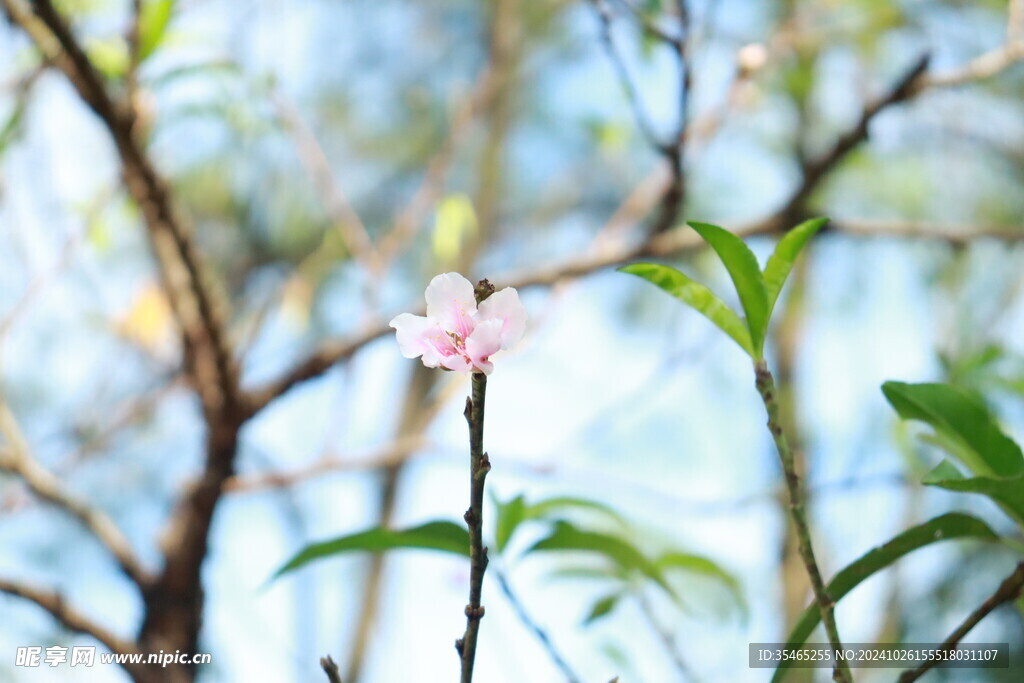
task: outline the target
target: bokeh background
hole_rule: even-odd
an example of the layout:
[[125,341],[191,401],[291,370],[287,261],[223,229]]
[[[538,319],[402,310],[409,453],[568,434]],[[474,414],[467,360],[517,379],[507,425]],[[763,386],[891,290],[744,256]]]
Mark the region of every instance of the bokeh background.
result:
[[[370,334],[398,312],[418,309],[430,277],[450,269],[520,288],[531,317],[524,344],[499,356],[489,386],[486,444],[494,466],[487,484],[497,501],[573,496],[601,502],[628,520],[627,538],[642,546],[698,554],[736,578],[738,591],[699,571],[673,574],[680,602],[635,577],[617,584],[593,553],[524,553],[547,527],[527,524],[492,564],[580,679],[590,681],[767,681],[769,672],[747,668],[747,642],[782,641],[810,595],[786,525],[779,470],[747,358],[705,320],[658,291],[609,267],[648,243],[672,174],[650,138],[673,140],[685,129],[684,204],[669,224],[681,235],[685,217],[751,232],[750,246],[764,260],[780,230],[811,214],[834,219],[804,254],[779,307],[768,346],[807,477],[818,557],[828,575],[913,524],[950,510],[968,510],[1011,537],[1020,533],[989,501],[922,487],[919,479],[939,457],[897,419],[878,388],[886,379],[951,381],[982,393],[1018,439],[1024,436],[1024,251],[1024,80],[1021,2],[690,1],[687,33],[672,2],[568,2],[554,0],[314,1],[146,0],[169,19],[137,71],[132,96],[144,149],[165,177],[229,312],[225,322],[246,389],[267,386],[324,345],[367,338],[354,352],[275,399],[242,428],[234,476],[218,504],[203,573],[207,596],[199,645],[214,656],[198,681],[319,681],[318,657],[331,652],[350,682],[453,680],[469,575],[466,560],[425,550],[337,557],[271,582],[274,571],[307,543],[374,527],[460,519],[468,497],[464,400],[469,380],[403,359],[392,336]],[[206,424],[182,368],[182,349],[138,208],[125,187],[108,130],[16,25],[0,27],[0,363],[3,401],[39,463],[120,525],[145,566],[161,564],[160,532],[178,497],[202,467]],[[1015,559],[1003,545],[951,542],[920,550],[841,601],[837,618],[847,641],[938,642],[996,587]],[[144,604],[107,554],[72,518],[35,496],[14,471],[0,475],[0,575],[49,587],[111,630],[129,637],[139,628]],[[477,669],[481,681],[559,681],[565,677],[492,577],[488,577]],[[31,602],[0,595],[0,680],[130,680],[117,667],[16,669],[16,646],[96,643],[66,630]],[[58,4],[113,93],[125,91],[130,2],[70,0]],[[1008,606],[982,622],[970,640],[1011,642],[1018,664],[1010,670],[955,672],[945,680],[1019,680],[1024,635],[1020,611]],[[713,255],[683,240],[656,253],[735,302],[726,274]],[[807,174],[926,53],[931,61],[909,92],[871,114],[868,127],[809,183]],[[685,40],[690,83],[680,119],[680,61],[644,24]],[[566,510],[582,524],[609,525],[603,512]],[[596,602],[624,591],[608,614],[587,622]]]

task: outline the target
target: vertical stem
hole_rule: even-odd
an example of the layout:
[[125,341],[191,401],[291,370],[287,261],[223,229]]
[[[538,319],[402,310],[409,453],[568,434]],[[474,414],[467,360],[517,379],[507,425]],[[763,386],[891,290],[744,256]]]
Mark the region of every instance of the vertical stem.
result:
[[[789,510],[797,536],[799,552],[805,566],[829,641],[834,650],[842,651],[842,645],[834,615],[834,602],[827,591],[815,558],[805,511],[799,476],[796,470],[794,454],[788,443],[779,418],[780,411],[774,379],[765,361],[761,359],[755,362],[756,385],[766,409],[768,417],[767,425],[772,436],[783,468],[789,501]],[[842,683],[850,683],[851,677],[845,666],[837,657],[833,671],[833,680]]]
[[483,450],[483,435],[486,387],[486,375],[475,371],[472,375],[472,392],[466,403],[465,416],[469,425],[470,439],[470,471],[471,503],[464,516],[469,531],[471,568],[469,602],[465,609],[467,620],[466,630],[462,638],[456,641],[456,648],[461,658],[461,683],[470,683],[472,679],[480,621],[484,615],[484,609],[481,605],[481,595],[484,574],[488,563],[487,550],[482,541],[482,519],[485,479],[490,467],[489,457]]

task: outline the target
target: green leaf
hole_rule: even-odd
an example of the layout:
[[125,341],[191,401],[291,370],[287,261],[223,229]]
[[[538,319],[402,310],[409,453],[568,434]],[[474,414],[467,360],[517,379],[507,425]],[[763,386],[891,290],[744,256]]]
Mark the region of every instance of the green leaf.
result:
[[891,381],[883,384],[882,389],[889,402],[903,419],[921,421],[933,427],[941,443],[976,475],[985,476],[992,475],[1006,477],[1024,473],[1024,457],[1019,446],[1001,431],[987,407],[967,392],[955,386],[944,384],[909,384]]
[[[826,587],[830,597],[837,602],[868,578],[913,551],[937,542],[961,538],[972,538],[991,541],[997,539],[996,534],[983,522],[973,517],[958,513],[948,513],[903,532],[885,544],[871,550],[840,571]],[[806,641],[820,621],[820,613],[817,604],[811,604],[805,611],[788,638],[787,647],[799,647]],[[788,664],[781,664],[772,679],[775,683],[783,680]]]
[[583,621],[583,625],[588,625],[601,618],[608,615],[616,606],[622,595],[619,591],[603,597],[593,604],[587,615]]
[[495,549],[499,553],[504,549],[515,530],[525,519],[526,506],[524,497],[519,495],[505,503],[501,503],[495,499],[496,511]]
[[736,577],[708,558],[701,556],[679,552],[669,552],[655,560],[655,566],[665,574],[669,570],[676,570],[693,574],[698,574],[718,580],[726,587],[739,608],[746,614],[747,608],[740,583]]
[[755,358],[760,358],[767,329],[769,313],[768,294],[760,267],[754,255],[741,239],[723,228],[706,223],[690,222],[688,224],[716,251],[725,266],[734,284],[745,313]]
[[172,17],[175,0],[149,0],[143,4],[139,19],[139,62],[146,60],[161,44],[166,34],[166,30]]
[[961,480],[965,478],[960,471],[951,463],[947,460],[944,460],[932,470],[922,479],[922,483],[926,485],[935,485],[941,482],[951,480]]
[[768,317],[770,317],[782,289],[789,275],[798,256],[808,241],[813,236],[828,222],[828,218],[816,218],[804,222],[787,232],[777,245],[764,270],[763,276],[768,299]]
[[524,522],[532,520],[550,519],[563,512],[576,510],[598,514],[618,524],[626,525],[626,521],[619,513],[609,506],[600,502],[576,497],[566,496],[555,497],[528,504],[524,497],[520,495],[505,503],[495,500],[496,509],[495,548],[499,553],[505,548],[517,528]]
[[634,263],[618,270],[643,278],[702,314],[730,337],[749,355],[754,356],[754,351],[749,330],[739,316],[706,287],[694,281],[684,274],[668,266],[650,263]]
[[469,540],[468,531],[465,526],[448,521],[432,521],[419,526],[401,530],[392,530],[380,527],[375,527],[365,531],[309,545],[297,554],[275,573],[273,580],[312,562],[346,552],[376,552],[394,549],[421,549],[436,550],[464,556],[469,556]]
[[993,500],[1020,525],[1024,527],[1024,474],[1008,478],[981,477],[965,478],[953,464],[945,460],[924,477],[923,483],[952,491],[983,494]]
[[530,553],[542,551],[576,551],[593,552],[610,560],[621,568],[637,572],[653,580],[667,592],[674,596],[674,592],[665,580],[661,570],[630,542],[622,538],[605,533],[583,530],[568,522],[558,521],[549,535],[529,548],[526,552]]
[[561,496],[543,500],[528,506],[525,514],[527,518],[532,519],[550,518],[555,513],[559,513],[566,510],[579,510],[598,513],[619,524],[626,524],[626,520],[616,510],[601,502],[570,496]]

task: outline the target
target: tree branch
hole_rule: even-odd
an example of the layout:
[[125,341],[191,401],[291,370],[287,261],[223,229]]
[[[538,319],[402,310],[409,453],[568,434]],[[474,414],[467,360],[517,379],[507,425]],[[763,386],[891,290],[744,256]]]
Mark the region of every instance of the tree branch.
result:
[[796,190],[778,212],[779,219],[784,223],[793,223],[804,207],[809,197],[820,185],[825,176],[839,165],[853,149],[868,138],[870,125],[877,115],[886,109],[912,97],[916,91],[915,87],[927,69],[930,56],[924,55],[917,60],[885,94],[865,105],[856,124],[846,132],[837,138],[830,149],[819,158],[805,162],[802,169],[802,181]]
[[342,683],[342,680],[338,666],[331,656],[328,655],[320,659],[320,664],[328,678],[329,683]]
[[30,601],[50,613],[58,622],[71,631],[88,635],[96,639],[112,652],[118,654],[135,654],[140,650],[134,642],[120,638],[95,622],[68,604],[60,593],[49,591],[11,580],[0,578],[0,592]]
[[0,469],[19,476],[36,496],[64,510],[77,519],[112,556],[124,574],[144,591],[153,579],[140,564],[130,543],[113,521],[100,510],[79,499],[65,489],[57,478],[35,460],[23,435],[8,405],[0,397],[0,432],[7,442],[7,449],[0,451]]
[[134,135],[134,111],[130,102],[120,103],[109,93],[102,77],[50,0],[31,0],[31,11],[22,0],[0,0],[9,17],[26,32],[43,53],[68,79],[83,100],[101,120],[114,141],[121,163],[126,187],[143,214],[151,243],[172,308],[181,329],[186,365],[208,412],[215,413],[228,404],[238,402],[237,375],[220,314],[191,235],[176,211],[165,183]]
[[[1011,602],[1020,597],[1024,588],[1024,562],[1018,564],[1014,572],[1006,578],[993,594],[964,620],[942,644],[940,651],[944,653],[954,650],[962,639],[981,621],[989,614],[1001,605]],[[916,668],[904,671],[899,678],[899,683],[911,683],[919,678],[932,668],[940,663],[939,659],[933,657]]]

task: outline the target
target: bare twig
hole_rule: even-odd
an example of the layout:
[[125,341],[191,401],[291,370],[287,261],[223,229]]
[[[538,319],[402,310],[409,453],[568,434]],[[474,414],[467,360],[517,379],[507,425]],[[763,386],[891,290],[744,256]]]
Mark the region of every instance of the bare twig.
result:
[[341,675],[338,666],[331,656],[328,655],[320,659],[320,664],[322,668],[327,676],[330,683],[342,683]]
[[16,474],[23,480],[36,496],[64,510],[77,519],[110,553],[126,576],[143,590],[150,585],[151,578],[141,565],[128,540],[110,518],[97,508],[79,499],[64,488],[59,479],[35,460],[16,420],[5,401],[0,398],[0,431],[7,443],[7,448],[0,451],[0,469]]
[[1024,59],[1024,3],[1020,0],[1010,0],[1008,7],[1006,37],[1003,45],[979,56],[961,66],[948,71],[934,74],[927,74],[914,86],[919,90],[932,87],[953,87],[991,78]]
[[868,138],[870,125],[877,115],[888,108],[904,101],[913,96],[917,84],[927,69],[929,59],[927,54],[917,60],[897,81],[886,93],[865,105],[857,122],[853,127],[837,138],[830,149],[820,157],[804,162],[802,170],[802,181],[778,213],[784,223],[793,223],[794,219],[802,210],[811,194],[819,187],[824,177],[839,165],[853,149]]
[[322,200],[330,219],[338,231],[348,252],[375,277],[380,275],[381,261],[365,225],[353,207],[335,175],[325,151],[314,133],[295,106],[279,92],[275,91],[269,96],[280,120],[291,137],[300,161],[312,180],[315,188]]
[[233,493],[259,491],[269,489],[287,487],[334,472],[361,472],[377,470],[402,464],[425,447],[428,442],[421,434],[408,437],[401,437],[384,447],[363,456],[355,457],[327,456],[307,465],[289,470],[245,475],[236,475],[225,481],[225,491]]
[[[938,651],[945,653],[954,650],[962,639],[981,621],[989,614],[1001,605],[1012,602],[1021,596],[1024,585],[1024,563],[1019,563],[1012,574],[1005,579],[994,593],[965,619],[942,644]],[[899,683],[910,683],[916,680],[942,661],[936,656],[923,663],[917,668],[904,671],[899,678]]]
[[34,603],[52,615],[58,622],[71,631],[85,634],[94,638],[115,654],[133,654],[139,652],[134,642],[120,638],[92,620],[70,605],[61,594],[7,579],[0,579],[0,592],[27,600]]
[[627,2],[622,3],[638,18],[643,29],[672,50],[679,62],[679,103],[678,120],[672,133],[663,141],[656,132],[623,58],[616,47],[612,33],[613,19],[610,7],[604,0],[590,0],[600,21],[602,43],[616,73],[617,78],[631,108],[638,128],[649,144],[665,161],[670,171],[670,180],[661,197],[659,213],[650,229],[653,234],[663,233],[672,227],[685,202],[685,146],[688,121],[688,102],[692,76],[689,63],[688,42],[691,33],[689,13],[685,0],[677,0],[676,5],[680,29],[677,37],[662,30],[644,14]]

